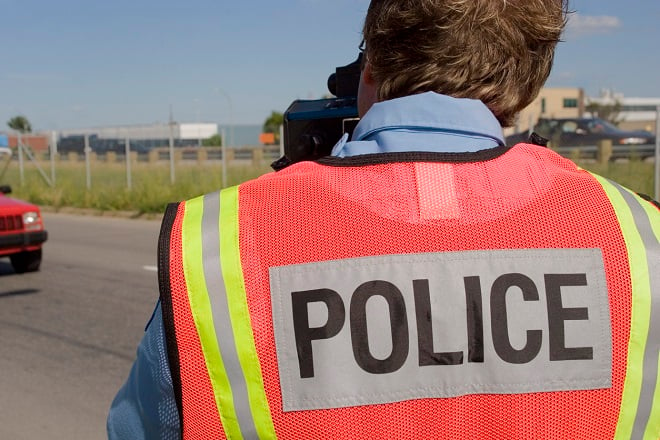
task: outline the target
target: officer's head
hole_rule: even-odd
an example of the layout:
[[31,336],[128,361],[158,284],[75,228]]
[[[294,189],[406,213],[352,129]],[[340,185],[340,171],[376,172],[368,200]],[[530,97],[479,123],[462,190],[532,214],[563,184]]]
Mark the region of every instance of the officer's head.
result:
[[371,103],[424,92],[431,91],[455,97],[479,99],[487,105],[503,126],[512,126],[515,116],[535,98],[549,75],[556,45],[566,22],[567,0],[371,0],[363,28],[366,58],[361,82],[360,113],[364,114]]

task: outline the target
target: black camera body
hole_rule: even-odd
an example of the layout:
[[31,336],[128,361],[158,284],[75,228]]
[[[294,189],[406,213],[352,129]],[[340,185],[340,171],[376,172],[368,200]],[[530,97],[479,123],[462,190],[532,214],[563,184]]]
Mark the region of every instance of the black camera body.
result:
[[328,79],[328,89],[336,97],[327,99],[311,100],[296,100],[288,108],[284,114],[283,123],[284,156],[271,164],[272,168],[278,170],[294,163],[306,160],[314,160],[329,155],[333,147],[345,132],[351,135],[359,119],[357,107],[357,96],[361,70],[362,54],[356,60],[348,65],[336,68],[336,72],[330,75]]

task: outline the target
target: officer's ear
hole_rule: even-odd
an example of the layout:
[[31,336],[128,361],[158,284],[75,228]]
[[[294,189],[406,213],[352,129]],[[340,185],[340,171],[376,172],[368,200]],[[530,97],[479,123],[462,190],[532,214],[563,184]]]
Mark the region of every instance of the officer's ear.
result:
[[360,117],[364,116],[374,103],[378,102],[377,94],[378,88],[372,74],[372,69],[369,62],[365,61],[362,69],[358,91],[358,113]]
[[362,70],[361,74],[361,78],[366,84],[371,85],[375,85],[375,82],[372,75],[372,68],[370,63],[365,59]]

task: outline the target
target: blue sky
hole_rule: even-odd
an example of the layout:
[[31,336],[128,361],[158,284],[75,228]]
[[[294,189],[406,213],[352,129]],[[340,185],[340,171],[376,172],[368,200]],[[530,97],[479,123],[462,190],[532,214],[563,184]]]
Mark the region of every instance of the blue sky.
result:
[[[360,30],[369,0],[192,0],[184,1],[162,0],[0,0],[0,63],[0,130],[4,130],[7,119],[18,114],[26,115],[35,129],[61,129],[105,125],[142,124],[167,121],[171,107],[175,120],[186,122],[197,120],[227,124],[261,124],[272,110],[283,111],[295,99],[316,99],[327,93],[326,80],[335,67],[354,61],[360,39]],[[596,96],[601,88],[611,88],[630,97],[660,97],[660,2],[656,0],[574,0],[570,5],[573,13],[563,43],[558,47],[554,69],[547,86],[583,87],[588,96]]]

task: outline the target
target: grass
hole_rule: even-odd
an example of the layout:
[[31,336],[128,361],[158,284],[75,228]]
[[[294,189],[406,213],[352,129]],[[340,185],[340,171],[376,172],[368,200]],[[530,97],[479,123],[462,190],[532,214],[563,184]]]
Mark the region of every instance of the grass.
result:
[[[175,185],[170,184],[170,169],[167,163],[150,164],[138,163],[132,166],[132,188],[128,190],[125,166],[120,164],[94,163],[91,168],[91,189],[87,191],[85,166],[81,163],[58,163],[56,171],[56,187],[50,187],[33,164],[26,162],[24,172],[24,185],[20,184],[19,170],[16,163],[11,163],[1,183],[11,184],[15,197],[58,210],[65,207],[81,208],[99,211],[129,211],[138,215],[143,214],[162,213],[168,203],[187,199],[222,188],[222,170],[220,165],[212,164],[197,165],[185,164],[177,166],[175,173]],[[632,160],[625,162],[610,163],[603,165],[592,162],[579,163],[583,168],[616,181],[637,192],[654,196],[654,163]],[[228,166],[227,185],[235,185],[270,171],[268,165],[258,168],[246,166]],[[42,167],[46,174],[50,175],[48,162],[43,162]]]
[[[126,168],[122,165],[99,163],[90,166],[91,189],[87,190],[87,178],[84,164],[61,163],[56,168],[56,185],[51,188],[32,164],[25,164],[24,185],[20,185],[20,178],[18,166],[11,164],[2,183],[11,184],[13,191],[12,195],[23,200],[28,200],[40,206],[50,206],[57,210],[64,207],[91,209],[99,211],[130,211],[138,214],[163,213],[168,203],[187,199],[220,189],[222,185],[222,167],[218,165],[206,165],[202,166],[182,165],[175,168],[175,184],[170,183],[170,169],[168,164],[133,164],[131,173],[132,189],[127,188]],[[246,166],[228,167],[227,182],[230,187],[270,171],[269,167],[257,168]],[[44,168],[45,173],[50,176],[50,168]]]
[[626,161],[610,162],[606,164],[602,164],[591,162],[577,163],[583,168],[614,181],[638,193],[654,196],[654,163],[645,161],[635,160]]

